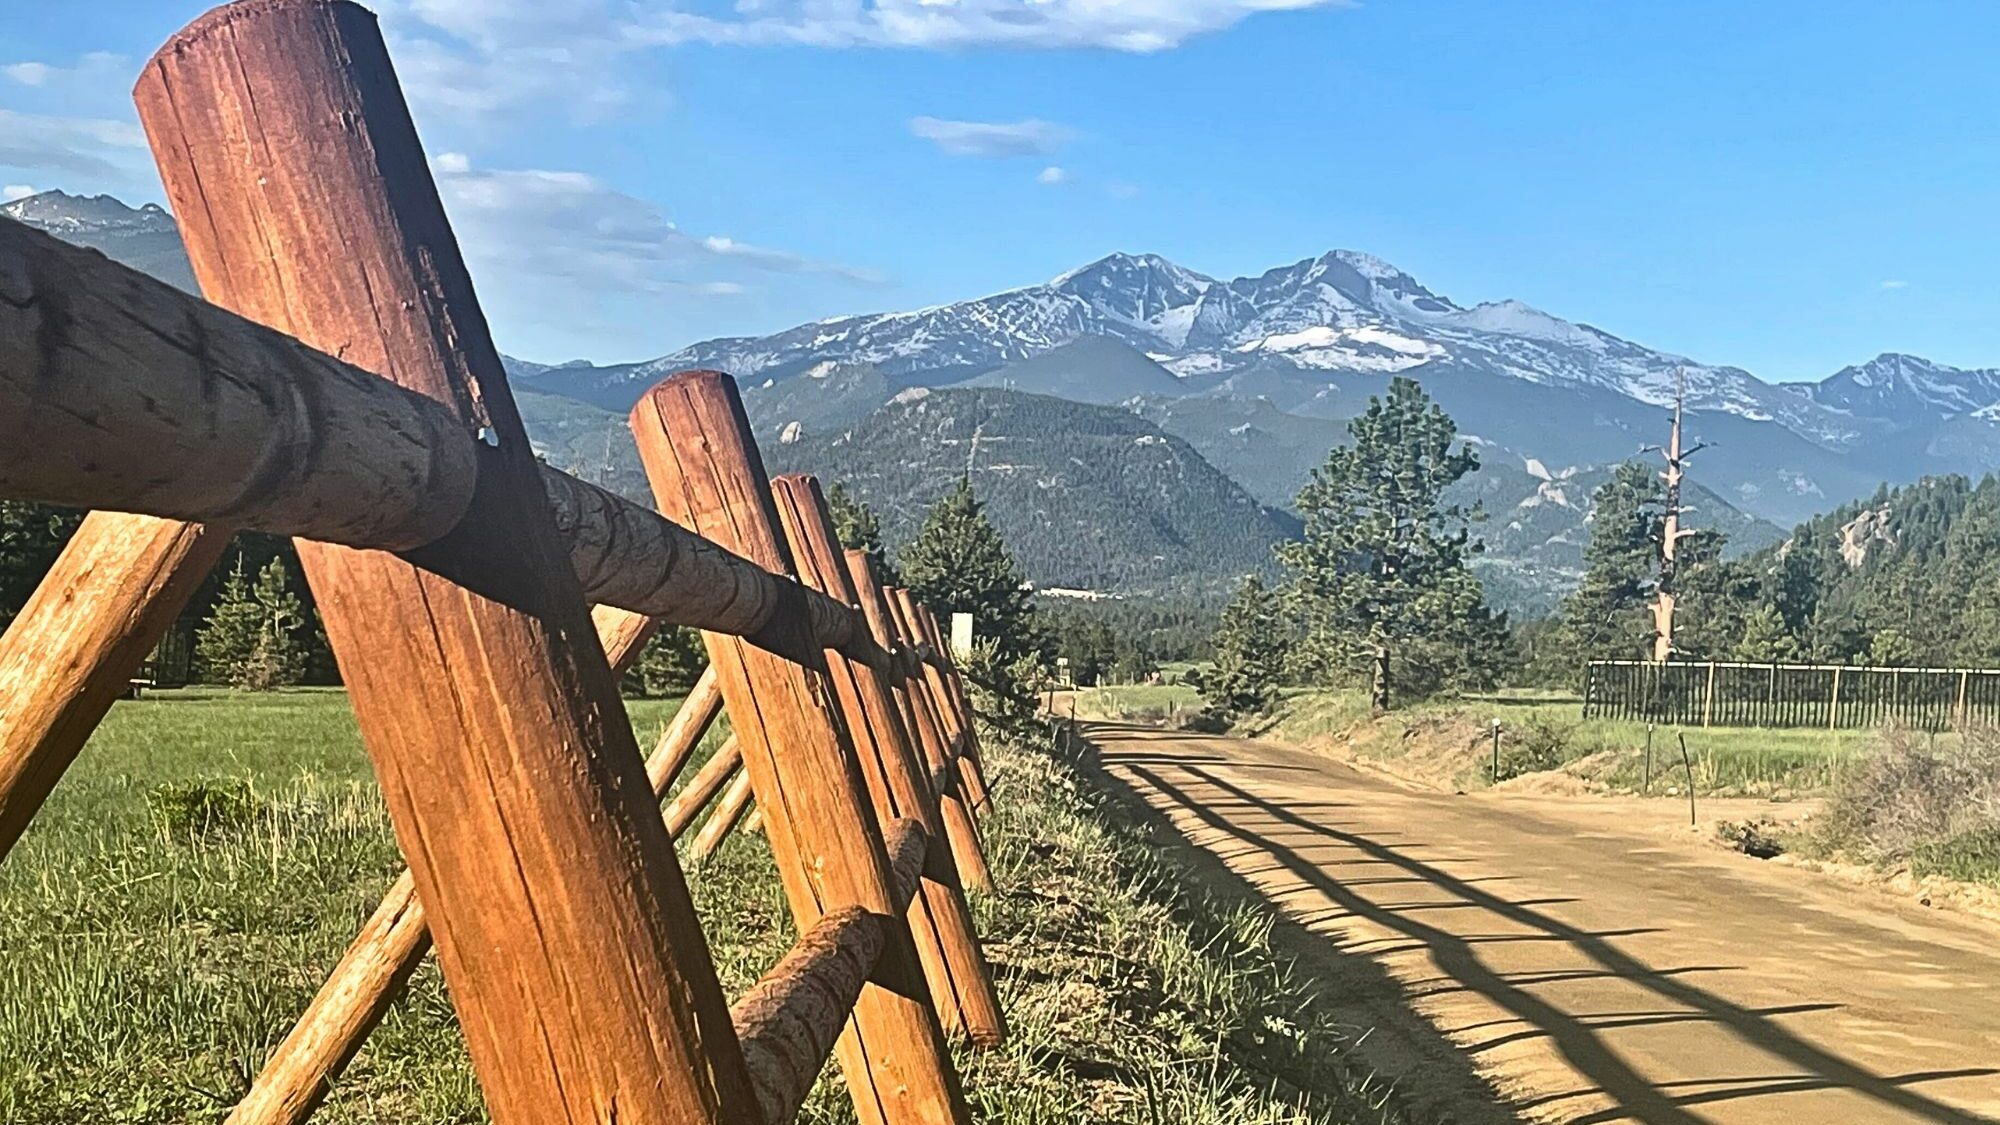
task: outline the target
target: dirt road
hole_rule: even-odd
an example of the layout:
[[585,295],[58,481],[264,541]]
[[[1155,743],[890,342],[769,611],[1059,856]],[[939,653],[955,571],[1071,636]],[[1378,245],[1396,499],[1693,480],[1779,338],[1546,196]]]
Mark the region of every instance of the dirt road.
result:
[[[1373,1028],[1372,1058],[1446,1120],[1737,1125],[1958,1125],[2000,1121],[2000,928],[1705,845],[1687,829],[1685,808],[1668,801],[1566,799],[1420,792],[1317,755],[1249,741],[1102,724],[1085,728],[1107,773],[1167,816],[1178,829],[1305,927],[1289,940],[1353,1002],[1356,1024]],[[1496,1112],[1482,1082],[1496,1087],[1508,1109]]]

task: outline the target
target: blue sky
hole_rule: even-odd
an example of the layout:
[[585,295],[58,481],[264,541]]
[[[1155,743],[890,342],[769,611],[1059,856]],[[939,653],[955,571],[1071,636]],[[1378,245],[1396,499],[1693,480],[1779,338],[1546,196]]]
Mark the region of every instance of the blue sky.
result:
[[[1284,0],[389,0],[377,5],[501,347],[532,359],[639,360],[712,335],[771,331],[820,316],[939,303],[1035,282],[1113,250],[1152,251],[1217,277],[1259,271],[1341,246],[1381,255],[1462,304],[1513,297],[1647,344],[1776,379],[1813,378],[1892,349],[1966,366],[2000,365],[2000,228],[2000,67],[2000,5],[1954,3],[1379,0],[1353,5]],[[173,0],[90,0],[81,4],[0,4],[0,186],[159,198],[127,94],[142,59],[205,6]]]

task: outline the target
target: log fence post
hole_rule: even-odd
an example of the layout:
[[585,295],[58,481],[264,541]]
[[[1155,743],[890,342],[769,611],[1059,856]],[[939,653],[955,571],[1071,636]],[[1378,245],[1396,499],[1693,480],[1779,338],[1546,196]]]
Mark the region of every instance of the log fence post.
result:
[[397,555],[302,541],[299,549],[421,900],[491,1117],[501,1125],[615,1118],[636,1125],[754,1120],[759,1111],[725,1000],[576,577],[560,546],[535,462],[373,16],[346,0],[250,0],[212,11],[178,34],[149,62],[134,94],[197,278],[210,299],[443,403],[480,440],[477,485],[463,518],[441,539]]
[[973,716],[968,696],[962,692],[963,685],[935,637],[928,633],[917,603],[907,588],[895,587],[888,591],[889,602],[902,634],[910,644],[930,646],[935,660],[926,663],[923,670],[929,693],[942,720],[942,728],[965,791],[976,814],[988,812],[989,800],[982,769],[977,756]]
[[[939,1012],[949,1030],[960,1031],[977,1046],[997,1046],[1005,1037],[1005,1023],[948,842],[934,790],[883,676],[868,666],[829,650],[826,660],[837,703],[854,740],[880,823],[915,819],[937,844],[926,852],[921,891],[912,901],[907,917]],[[772,482],[777,511],[801,581],[843,603],[858,606],[860,598],[850,579],[818,481],[811,476],[781,476]]]
[[[836,1050],[862,1125],[969,1122],[969,1114],[908,928],[901,923],[881,827],[874,813],[849,732],[838,716],[826,666],[797,665],[727,634],[703,634],[796,923],[805,933],[827,912],[853,906],[895,918],[875,973],[861,993]],[[782,541],[765,471],[733,380],[717,371],[689,371],[670,377],[643,396],[630,417],[640,456],[662,514],[777,574],[792,574],[792,560]]]
[[157,645],[227,549],[232,536],[228,529],[137,515],[96,511],[87,516],[0,640],[0,862],[17,841],[149,653]]
[[[994,893],[995,886],[970,805],[951,758],[952,748],[942,732],[920,677],[922,669],[911,669],[913,680],[898,681],[891,686],[906,723],[924,758],[927,775],[947,774],[935,789],[946,833],[962,882],[983,893]],[[899,645],[887,600],[867,551],[851,549],[844,552],[844,560],[871,629],[884,647]]]

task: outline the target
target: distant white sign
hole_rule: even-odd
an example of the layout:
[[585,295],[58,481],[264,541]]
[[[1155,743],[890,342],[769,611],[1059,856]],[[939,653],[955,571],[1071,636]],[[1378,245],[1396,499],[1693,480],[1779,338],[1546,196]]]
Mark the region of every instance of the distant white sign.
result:
[[951,622],[951,633],[950,642],[954,658],[960,660],[968,659],[972,650],[973,638],[973,620],[971,614],[964,612],[953,612]]

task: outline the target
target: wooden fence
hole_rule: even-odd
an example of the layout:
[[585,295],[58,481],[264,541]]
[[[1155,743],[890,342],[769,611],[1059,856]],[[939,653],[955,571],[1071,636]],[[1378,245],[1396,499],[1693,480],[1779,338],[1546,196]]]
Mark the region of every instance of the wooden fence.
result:
[[2000,723],[2000,670],[1708,662],[1591,661],[1587,667],[1584,717],[1645,721],[1694,726],[1848,729],[1895,725],[1931,731]]
[[[344,0],[244,0],[197,19],[149,61],[135,91],[141,116],[208,304],[17,224],[0,220],[0,495],[94,509],[0,644],[0,859],[241,528],[295,536],[408,866],[228,1120],[237,1125],[300,1122],[310,1115],[434,943],[492,1118],[503,1125],[612,1120],[627,1124],[788,1122],[831,1052],[864,1124],[967,1122],[969,1113],[946,1042],[999,1043],[1006,1030],[964,891],[992,887],[974,819],[989,803],[966,690],[929,612],[838,545],[812,477],[767,478],[732,379],[716,372],[684,371],[651,388],[630,417],[659,514],[540,465],[533,456],[372,14]],[[713,805],[691,853],[702,857],[739,823],[762,822],[801,936],[791,953],[733,1006],[724,997],[672,841]],[[642,757],[616,688],[617,676],[662,623],[701,627],[711,664],[650,755]],[[701,734],[726,707],[733,739],[674,794]]]

